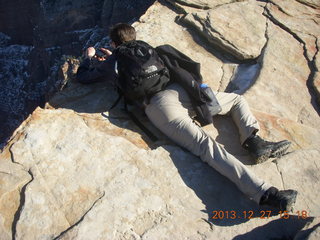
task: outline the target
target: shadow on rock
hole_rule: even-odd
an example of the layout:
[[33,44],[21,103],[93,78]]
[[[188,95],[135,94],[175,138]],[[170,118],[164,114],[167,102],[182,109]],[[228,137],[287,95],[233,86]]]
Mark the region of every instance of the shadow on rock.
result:
[[[313,220],[313,218],[308,218],[304,219],[298,216],[290,215],[289,219],[278,219],[270,222],[262,226],[256,228],[249,232],[242,235],[241,234],[232,239],[235,240],[259,239],[296,239],[295,237],[300,231],[303,227]],[[305,236],[309,235],[312,230],[306,230],[302,233],[304,237]],[[304,238],[298,238],[301,239],[306,239]]]
[[[139,133],[147,145],[152,149],[160,145],[164,146],[168,151],[178,171],[186,185],[192,189],[205,206],[203,210],[208,216],[207,220],[210,224],[222,226],[228,226],[237,225],[248,221],[252,218],[257,218],[262,217],[261,210],[257,204],[249,199],[237,189],[233,183],[196,157],[191,154],[176,147],[172,147],[174,144],[152,125],[142,111],[133,111],[143,126],[144,126],[158,138],[156,140],[152,139],[146,132],[134,123],[127,113],[122,110],[123,106],[122,100],[117,104],[115,108],[110,111],[109,110],[118,98],[116,90],[103,82],[86,85],[71,81],[67,87],[62,91],[54,96],[49,102],[50,106],[56,108],[64,108],[73,110],[78,113],[89,114],[97,114],[101,115],[105,118],[112,124],[120,128],[129,130]],[[228,150],[233,149],[232,154],[239,154],[242,150],[238,139],[239,137],[232,120],[224,117],[217,117],[214,124],[219,129],[218,141],[225,145]],[[234,130],[234,136],[230,136],[230,130]]]
[[143,111],[138,109],[131,109],[141,126],[135,122],[132,118],[124,109],[124,104],[121,100],[114,108],[110,110],[113,104],[115,103],[119,96],[115,88],[103,82],[85,85],[74,81],[70,81],[65,89],[55,95],[48,103],[47,107],[70,109],[78,113],[89,114],[98,114],[114,125],[120,128],[127,129],[131,131],[139,133],[141,137],[145,142],[149,148],[153,149],[164,142],[168,142],[168,140],[160,131],[155,128],[147,118]]
[[207,222],[214,225],[223,226],[231,226],[241,224],[250,220],[250,219],[267,217],[267,210],[259,207],[256,203],[247,198],[230,180],[220,174],[198,158],[187,152],[181,155],[181,151],[176,151],[167,145],[166,149],[170,152],[170,155],[181,177],[187,186],[192,189],[205,206],[206,207],[202,211],[208,214]]

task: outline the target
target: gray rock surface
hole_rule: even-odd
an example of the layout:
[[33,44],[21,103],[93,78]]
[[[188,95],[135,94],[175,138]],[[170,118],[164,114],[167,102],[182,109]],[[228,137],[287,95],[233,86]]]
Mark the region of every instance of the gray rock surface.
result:
[[[235,188],[232,183],[194,156],[172,143],[154,128],[140,112],[136,113],[142,122],[161,139],[154,143],[121,109],[121,103],[113,110],[107,111],[118,96],[113,88],[103,83],[84,85],[75,82],[74,77],[80,59],[68,56],[56,71],[60,75],[53,75],[65,88],[52,97],[45,108],[37,108],[15,132],[10,141],[0,154],[0,239],[210,239],[303,239],[307,236],[314,240],[319,234],[320,196],[319,153],[319,108],[316,91],[312,83],[319,81],[318,28],[319,17],[317,13],[320,7],[318,1],[214,1],[217,5],[211,7],[212,1],[199,1],[155,2],[135,25],[139,38],[148,41],[152,45],[170,44],[201,63],[204,80],[216,91],[233,91],[244,94],[261,125],[261,135],[270,140],[289,139],[293,143],[289,154],[279,159],[274,159],[259,165],[252,165],[252,158],[239,144],[237,130],[229,117],[215,117],[213,125],[203,127],[212,137],[243,162],[256,174],[280,189],[294,188],[300,191],[294,211],[288,215],[270,216]],[[213,22],[215,28],[223,29],[224,37],[240,44],[245,37],[259,40],[248,46],[243,45],[246,52],[256,52],[255,60],[243,61],[230,56],[231,51],[213,40],[209,41],[210,35],[199,34],[201,29],[184,24],[186,16],[207,15],[214,11],[228,9],[236,15],[243,5],[248,9],[246,18],[237,17],[248,27],[248,31],[238,32],[238,38],[232,35],[225,22]],[[100,38],[94,42],[94,31],[85,31],[94,44],[99,44]],[[256,26],[261,26],[261,33],[255,36]],[[235,211],[237,218],[230,218],[231,211]],[[257,24],[252,25],[255,16]],[[221,213],[215,220],[215,213]]]
[[235,3],[222,5],[211,10],[204,11],[190,12],[183,18],[184,22],[193,26],[211,43],[224,49],[241,60],[250,59],[254,59],[260,56],[262,50],[266,42],[265,34],[266,24],[266,19],[262,14],[264,10],[263,5],[260,6],[256,1],[244,1]]

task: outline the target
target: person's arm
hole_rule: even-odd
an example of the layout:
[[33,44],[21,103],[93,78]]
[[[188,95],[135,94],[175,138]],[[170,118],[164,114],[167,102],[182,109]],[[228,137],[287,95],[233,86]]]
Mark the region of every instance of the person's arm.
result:
[[112,55],[107,56],[107,59],[103,61],[99,62],[93,66],[92,65],[93,58],[95,54],[95,52],[94,48],[88,48],[86,51],[85,55],[86,57],[82,63],[79,67],[77,71],[76,77],[79,82],[87,84],[89,83],[93,83],[101,81],[113,81],[116,77],[117,76],[115,70],[115,57],[110,53]]

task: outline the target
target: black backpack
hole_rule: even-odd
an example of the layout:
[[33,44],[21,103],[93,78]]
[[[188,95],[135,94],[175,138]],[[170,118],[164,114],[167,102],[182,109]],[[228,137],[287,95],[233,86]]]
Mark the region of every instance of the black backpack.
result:
[[137,41],[131,41],[120,45],[114,52],[117,60],[116,63],[116,70],[118,74],[118,79],[117,81],[118,89],[125,98],[127,102],[142,100],[146,98],[149,98],[156,93],[164,89],[169,81],[169,72],[155,50],[155,49],[145,42],[136,40]]

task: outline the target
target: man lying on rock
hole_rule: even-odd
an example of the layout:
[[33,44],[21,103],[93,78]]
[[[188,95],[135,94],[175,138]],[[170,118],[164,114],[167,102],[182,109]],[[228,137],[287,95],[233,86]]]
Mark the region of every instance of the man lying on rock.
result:
[[[260,205],[266,205],[274,208],[278,211],[291,211],[296,200],[297,190],[279,190],[260,179],[235,157],[229,153],[206,133],[193,119],[196,107],[194,102],[209,105],[211,97],[205,93],[206,85],[201,84],[194,80],[199,76],[199,69],[193,68],[194,62],[186,56],[167,45],[158,52],[169,50],[165,56],[170,59],[160,58],[156,51],[145,42],[136,40],[136,30],[128,24],[121,23],[114,26],[110,32],[111,45],[116,49],[112,52],[104,48],[99,49],[99,55],[93,47],[86,48],[85,57],[77,72],[77,80],[82,83],[92,83],[103,80],[107,81],[118,86],[125,98],[142,106],[149,120],[168,137],[182,147],[199,157],[220,173],[235,183],[240,190]],[[214,94],[219,106],[219,115],[231,114],[233,120],[238,127],[242,146],[250,152],[257,163],[265,162],[268,158],[278,158],[285,154],[290,145],[290,141],[271,142],[265,141],[257,135],[259,128],[258,122],[252,114],[246,101],[243,96],[233,93],[218,92]],[[190,94],[190,90],[178,81],[175,81],[171,78],[193,78],[190,82],[196,90],[203,101],[194,101],[194,96]],[[91,65],[93,58],[100,61],[98,65]],[[171,62],[171,66],[163,67],[163,62]],[[208,115],[208,109],[202,108],[202,114]],[[172,61],[169,56],[175,56],[176,60]]]

